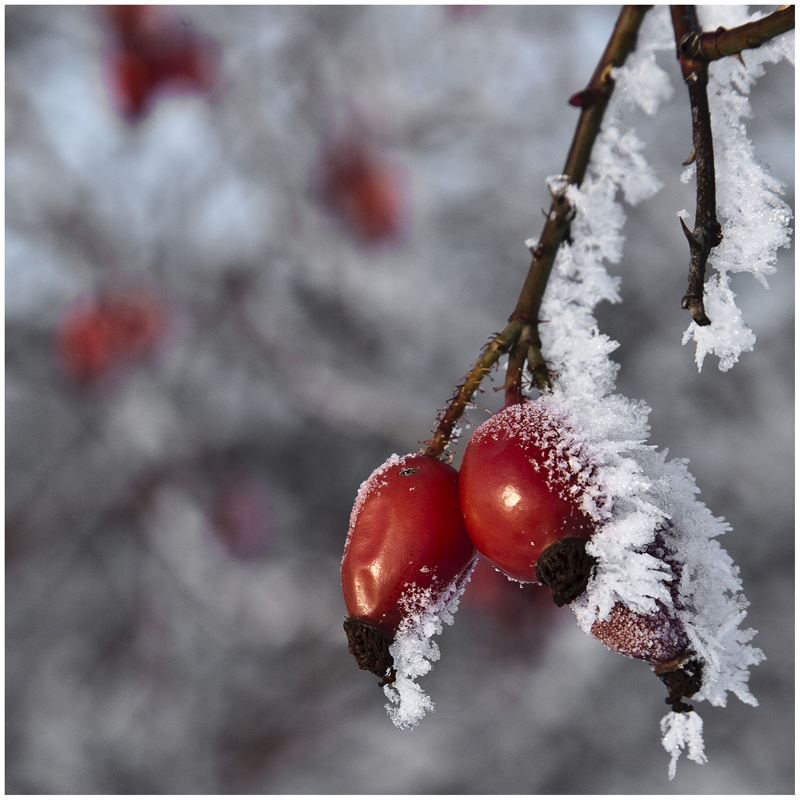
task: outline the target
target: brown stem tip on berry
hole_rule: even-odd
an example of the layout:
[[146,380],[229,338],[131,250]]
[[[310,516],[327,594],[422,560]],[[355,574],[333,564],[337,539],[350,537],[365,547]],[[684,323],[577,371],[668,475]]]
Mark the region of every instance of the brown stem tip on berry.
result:
[[380,687],[395,681],[395,673],[393,659],[389,651],[393,638],[391,634],[364,620],[350,618],[345,621],[343,625],[347,638],[349,651],[354,657],[360,669],[369,671],[381,678]]
[[551,590],[554,601],[558,607],[574,602],[586,589],[597,559],[586,552],[586,540],[569,536],[556,542],[543,551],[536,563],[536,577],[539,582],[548,586]]
[[682,697],[691,697],[699,691],[702,686],[703,665],[701,660],[694,656],[677,667],[667,664],[656,668],[656,673],[668,689],[669,695],[664,701],[672,706],[672,710],[678,712],[688,712],[694,709],[691,705],[682,702]]

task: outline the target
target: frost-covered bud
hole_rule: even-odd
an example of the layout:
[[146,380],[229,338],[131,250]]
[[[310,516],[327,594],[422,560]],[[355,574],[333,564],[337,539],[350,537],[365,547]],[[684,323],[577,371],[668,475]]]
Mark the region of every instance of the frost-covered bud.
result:
[[618,601],[603,619],[596,620],[591,627],[591,635],[609,649],[628,657],[646,661],[654,667],[655,672],[667,686],[669,695],[666,701],[676,711],[688,711],[692,708],[681,701],[681,697],[692,697],[702,686],[702,664],[692,651],[685,628],[676,612],[683,607],[677,589],[683,568],[665,544],[663,536],[659,532],[646,552],[660,559],[672,569],[672,577],[668,583],[671,597],[671,608],[657,599],[657,610],[649,614],[634,611]]

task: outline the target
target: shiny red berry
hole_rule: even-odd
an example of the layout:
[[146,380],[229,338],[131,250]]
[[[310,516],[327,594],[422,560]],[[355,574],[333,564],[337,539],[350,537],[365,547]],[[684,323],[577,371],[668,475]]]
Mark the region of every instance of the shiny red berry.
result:
[[352,511],[341,569],[342,586],[348,617],[345,626],[350,650],[361,668],[371,671],[387,682],[392,680],[392,659],[388,649],[401,623],[443,601],[448,603],[463,586],[475,560],[475,548],[464,527],[458,501],[458,474],[455,469],[433,458],[417,455],[393,456],[373,473],[361,486]]
[[578,437],[566,422],[546,409],[541,403],[528,402],[505,407],[476,429],[466,448],[460,471],[459,494],[466,527],[479,552],[510,577],[521,582],[544,582],[550,586],[558,605],[570,602],[585,591],[594,560],[585,553],[585,544],[594,530],[595,522],[588,512],[603,499],[594,479],[592,460]]

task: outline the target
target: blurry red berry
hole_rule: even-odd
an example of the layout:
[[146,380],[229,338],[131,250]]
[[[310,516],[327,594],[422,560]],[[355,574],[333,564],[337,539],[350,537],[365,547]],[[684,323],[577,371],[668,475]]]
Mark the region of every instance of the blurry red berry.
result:
[[211,94],[219,83],[219,55],[216,45],[207,37],[190,28],[170,8],[147,6],[106,6],[104,17],[111,35],[110,52],[107,58],[108,82],[113,102],[121,114],[133,122],[145,116],[159,96],[184,92]]
[[318,175],[320,200],[325,208],[340,220],[355,238],[367,242],[379,242],[394,239],[400,235],[406,222],[406,188],[402,173],[371,152],[367,144],[355,136],[347,136],[327,144],[321,156]]
[[154,353],[166,333],[166,312],[162,303],[151,294],[141,291],[132,291],[127,293],[113,294],[104,293],[82,300],[70,307],[58,325],[56,332],[56,347],[59,358],[68,375],[78,383],[85,384],[100,380],[122,366],[143,361]]
[[472,17],[477,14],[483,9],[483,5],[479,4],[463,4],[461,5],[445,5],[444,7],[447,15],[455,19],[460,19]]
[[114,364],[116,357],[114,338],[109,329],[109,322],[96,308],[91,307],[84,309],[77,309],[63,321],[57,332],[57,348],[62,364],[70,376],[79,383],[91,382],[108,373]]
[[555,609],[552,599],[533,584],[524,584],[511,580],[481,556],[470,576],[469,589],[464,595],[460,608],[464,611],[490,620],[492,625],[512,639],[535,631],[535,635],[542,633],[549,624]]
[[[556,418],[540,404],[531,402],[507,406],[484,423],[475,431],[465,450],[460,471],[459,494],[466,527],[479,552],[511,578],[524,582],[547,582],[553,590],[554,598],[559,605],[570,602],[585,590],[594,560],[585,554],[585,542],[592,534],[595,523],[582,506],[585,493],[590,490],[593,472],[591,462],[580,442],[564,421]],[[541,559],[562,575],[564,586],[558,587],[543,577]]]
[[421,610],[415,604],[420,593],[427,593],[430,603],[454,596],[469,574],[475,558],[475,549],[464,527],[458,501],[458,474],[452,467],[427,456],[407,455],[400,457],[394,456],[376,470],[361,486],[353,509],[341,569],[342,586],[348,618],[345,624],[350,649],[361,669],[368,669],[386,681],[391,679],[392,660],[388,649],[401,622]]

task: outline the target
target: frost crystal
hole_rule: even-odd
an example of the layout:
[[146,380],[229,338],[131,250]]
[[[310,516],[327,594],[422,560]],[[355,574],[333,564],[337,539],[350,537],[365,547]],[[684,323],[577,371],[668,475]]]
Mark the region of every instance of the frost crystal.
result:
[[[743,63],[734,58],[724,58],[710,63],[708,91],[713,131],[716,174],[717,214],[722,225],[723,241],[711,253],[707,266],[718,271],[706,284],[706,309],[712,325],[701,327],[692,322],[682,338],[684,344],[694,339],[696,346],[695,360],[700,371],[707,354],[719,356],[719,369],[726,372],[737,362],[740,354],[754,349],[755,336],[743,321],[729,284],[729,273],[749,272],[768,289],[767,277],[774,274],[777,248],[790,246],[791,210],[780,197],[784,188],[756,159],[753,145],[747,135],[744,120],[752,114],[748,95],[757,78],[764,74],[764,64],[794,59],[794,31],[790,31],[758,48],[746,51]],[[714,30],[720,25],[730,27],[763,17],[762,13],[748,14],[745,6],[701,8],[702,20],[705,30]]]
[[662,741],[665,749],[672,756],[669,767],[669,780],[675,779],[678,758],[683,750],[687,748],[687,757],[699,764],[703,764],[707,762],[704,750],[702,733],[703,723],[699,715],[693,712],[681,713],[671,712],[661,719]]
[[[600,300],[618,301],[617,282],[607,274],[604,262],[614,263],[621,258],[625,215],[618,197],[635,204],[657,192],[659,182],[643,158],[641,145],[625,113],[637,107],[652,115],[669,95],[668,78],[655,62],[654,52],[675,49],[667,7],[657,7],[646,16],[637,50],[615,74],[617,83],[582,187],[570,186],[566,193],[576,212],[572,225],[572,242],[561,246],[542,305],[541,317],[549,322],[540,328],[544,350],[559,376],[554,391],[537,401],[555,415],[565,416],[594,454],[595,478],[614,512],[610,517],[594,513],[598,529],[586,549],[598,562],[586,593],[571,605],[581,628],[587,633],[619,603],[636,613],[653,614],[661,603],[683,626],[692,650],[703,661],[703,685],[691,699],[724,707],[728,691],[747,704],[757,704],[747,688],[750,667],[764,659],[763,653],[749,644],[756,631],[740,629],[747,605],[735,565],[716,539],[729,528],[697,499],[698,489],[683,460],[670,460],[647,443],[649,407],[614,393],[618,366],[608,357],[618,344],[599,332],[593,309]],[[712,110],[736,95],[739,111],[728,111],[737,130],[720,141],[725,187],[722,191],[727,246],[714,259],[718,273],[706,288],[708,308],[713,321],[709,340],[698,339],[698,353],[717,352],[723,370],[735,362],[741,351],[752,347],[752,334],[741,320],[728,285],[727,272],[746,269],[762,279],[770,272],[775,248],[786,242],[788,213],[775,193],[778,188],[754,163],[738,122],[747,99],[722,82],[718,74]],[[695,761],[704,762],[701,718],[695,713],[672,713],[662,720],[663,744],[672,756],[671,777],[682,749]],[[656,540],[656,531],[680,563],[672,593],[668,584],[673,577],[667,564],[645,552]],[[784,53],[780,42],[753,61],[748,73],[730,64],[725,68],[748,86],[758,64]],[[755,181],[747,190],[733,187],[732,179]],[[735,194],[741,201],[736,214],[732,205]]]
[[393,723],[400,729],[411,729],[417,725],[427,712],[435,710],[435,704],[417,683],[416,679],[428,673],[440,656],[440,649],[431,637],[442,633],[444,623],[452,626],[461,595],[468,581],[468,577],[459,581],[453,581],[444,592],[434,592],[431,588],[421,589],[414,585],[409,585],[401,601],[406,611],[406,616],[401,624],[389,649],[394,661],[396,680],[383,688],[389,701],[385,707]]

